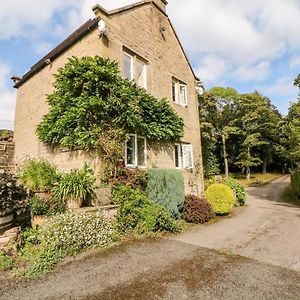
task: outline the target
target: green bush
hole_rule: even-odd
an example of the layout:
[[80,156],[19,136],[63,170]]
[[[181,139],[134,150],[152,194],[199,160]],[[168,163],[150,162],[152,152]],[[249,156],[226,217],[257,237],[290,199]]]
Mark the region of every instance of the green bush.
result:
[[189,195],[185,197],[183,213],[183,218],[188,222],[195,223],[195,224],[199,223],[203,223],[208,221],[213,218],[214,218],[214,213],[211,205],[205,200],[193,195]]
[[73,213],[69,213],[58,216],[43,226],[41,230],[41,239],[43,244],[47,246],[47,248],[59,248],[71,253],[80,251],[84,249],[100,246],[105,246],[112,243],[116,237],[116,232],[114,226],[109,222],[104,219],[102,212],[88,212],[77,214]]
[[222,183],[230,187],[234,192],[236,196],[237,203],[236,204],[241,206],[245,205],[246,199],[246,195],[245,188],[234,179],[230,177],[228,178],[224,178],[222,181]]
[[134,230],[140,234],[145,234],[158,231],[163,231],[176,232],[180,231],[181,227],[179,223],[172,218],[171,215],[167,209],[161,205],[152,201],[139,190],[134,190],[129,187],[122,187],[117,191],[115,196],[118,200],[121,205],[118,214],[118,223],[122,231]]
[[291,175],[291,182],[292,188],[294,192],[297,196],[298,197],[300,197],[300,170],[295,170]]
[[153,201],[162,205],[167,208],[174,218],[179,218],[182,211],[184,200],[184,182],[182,174],[179,170],[157,169],[151,169],[147,171],[148,175],[148,181],[147,185],[146,192],[149,198]]
[[18,215],[25,211],[28,205],[28,201],[27,199],[28,195],[26,189],[22,185],[18,184],[17,179],[14,175],[7,173],[3,170],[0,170],[0,215],[4,215],[7,211],[14,210]]
[[89,199],[93,199],[95,196],[95,184],[96,178],[93,174],[91,169],[85,164],[81,170],[70,171],[72,172],[63,175],[59,182],[55,184],[52,190],[53,195],[58,198],[64,201],[76,199],[82,199],[84,200]]
[[146,189],[147,184],[148,176],[145,170],[143,170],[136,168],[132,169],[121,166],[116,169],[116,173],[114,178],[110,180],[110,184],[114,186],[120,186],[124,185],[132,187],[134,189],[139,189],[143,191]]
[[183,134],[183,121],[171,106],[167,99],[156,99],[144,89],[137,86],[134,82],[124,78],[120,73],[120,69],[117,63],[101,57],[100,56],[78,58],[72,57],[64,67],[60,68],[55,76],[54,92],[48,96],[49,111],[43,118],[37,129],[37,134],[41,141],[69,148],[92,149],[99,148],[99,137],[110,128],[116,129],[122,134],[130,132],[135,132],[154,141],[178,141]]
[[18,261],[26,268],[18,270],[18,274],[28,276],[37,276],[51,270],[59,261],[68,255],[72,255],[84,250],[91,248],[109,246],[119,239],[119,234],[113,224],[105,220],[101,212],[86,212],[79,214],[69,213],[54,217],[51,221],[47,222],[43,227],[35,230],[29,229],[22,233],[22,242],[20,246]]
[[22,164],[20,170],[20,179],[22,183],[26,186],[32,191],[50,191],[54,184],[59,180],[60,176],[56,167],[51,164],[46,160],[39,160],[29,159]]
[[15,262],[12,258],[1,251],[0,252],[0,270],[4,270],[2,271],[8,270],[12,268],[14,266]]
[[32,216],[37,215],[43,215],[52,216],[63,213],[66,211],[66,207],[65,203],[61,200],[54,197],[52,197],[48,199],[43,200],[36,196],[33,196],[29,201],[29,205],[31,214]]
[[228,214],[234,206],[235,202],[235,198],[232,189],[227,186],[223,184],[215,183],[208,187],[208,188],[205,193],[205,197],[207,200],[212,206],[214,212],[219,215]]

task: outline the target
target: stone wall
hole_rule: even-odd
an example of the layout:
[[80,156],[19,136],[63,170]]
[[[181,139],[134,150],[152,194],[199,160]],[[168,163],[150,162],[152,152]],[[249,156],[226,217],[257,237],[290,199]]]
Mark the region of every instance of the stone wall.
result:
[[11,172],[14,170],[14,143],[11,141],[0,141],[0,169],[3,169],[8,171]]

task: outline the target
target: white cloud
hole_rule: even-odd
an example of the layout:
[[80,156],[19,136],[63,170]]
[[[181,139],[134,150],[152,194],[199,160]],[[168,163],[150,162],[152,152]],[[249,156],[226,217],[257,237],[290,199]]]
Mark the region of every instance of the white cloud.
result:
[[199,56],[204,53],[216,54],[220,55],[225,59],[237,64],[252,64],[264,60],[270,60],[280,57],[283,53],[289,49],[300,49],[300,36],[297,31],[300,27],[300,14],[299,1],[295,0],[267,0],[263,1],[259,0],[246,1],[234,0],[216,0],[212,1],[202,0],[196,0],[182,1],[176,0],[169,4],[169,12],[177,30],[185,46],[193,56]]
[[15,91],[11,89],[8,88],[6,84],[7,80],[8,77],[9,79],[10,72],[10,68],[6,65],[4,63],[0,62],[0,129],[6,128],[7,129],[11,129],[13,128],[13,124],[15,107]]
[[292,100],[296,98],[298,93],[298,88],[293,85],[294,81],[294,78],[288,76],[277,79],[273,84],[272,84],[268,86],[263,86],[259,87],[259,90],[262,90],[264,94],[274,96],[280,96],[284,97],[289,98]]
[[300,54],[299,56],[295,56],[290,59],[289,62],[289,67],[292,69],[299,68],[300,66]]
[[235,78],[239,81],[260,81],[265,79],[269,76],[270,72],[270,63],[266,61],[262,61],[255,65],[241,66],[236,69],[234,73],[234,78]]
[[197,73],[205,85],[206,84],[207,84],[221,80],[224,75],[231,67],[229,63],[227,61],[216,55],[208,55],[201,59],[201,60],[199,65],[196,70],[196,75]]

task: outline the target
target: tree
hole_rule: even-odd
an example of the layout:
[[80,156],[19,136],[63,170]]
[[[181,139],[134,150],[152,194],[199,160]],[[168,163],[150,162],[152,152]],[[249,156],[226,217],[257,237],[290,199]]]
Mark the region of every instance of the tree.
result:
[[[214,159],[213,151],[215,148],[216,142],[219,141],[222,145],[222,153],[224,164],[224,169],[225,177],[228,177],[229,171],[227,147],[226,142],[229,137],[234,134],[237,134],[239,130],[235,125],[237,114],[237,107],[238,109],[237,100],[239,95],[235,89],[228,87],[229,88],[215,87],[204,93],[200,98],[200,116],[202,132],[203,132],[202,136],[204,141],[203,144],[208,143],[209,147],[205,147],[211,152],[207,156],[208,159]],[[204,160],[204,164],[210,162]]]
[[282,155],[288,162],[293,169],[295,165],[300,167],[300,99],[296,102],[291,104],[287,116],[283,120],[278,127],[278,131],[280,138],[281,144],[280,151]]
[[267,130],[270,119],[264,117],[270,112],[267,99],[257,92],[250,94],[246,94],[242,95],[239,99],[239,109],[240,117],[239,121],[240,125],[241,140],[240,151],[236,164],[246,171],[246,179],[250,180],[251,172],[251,167],[260,165],[262,161],[258,154],[253,150],[257,150],[261,146],[268,148],[270,144],[265,135],[265,139],[262,133],[263,133]]

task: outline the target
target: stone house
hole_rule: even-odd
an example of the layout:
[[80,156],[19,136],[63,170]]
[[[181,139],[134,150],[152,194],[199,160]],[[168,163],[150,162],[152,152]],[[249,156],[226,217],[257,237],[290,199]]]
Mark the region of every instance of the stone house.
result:
[[17,89],[17,98],[15,120],[15,161],[19,163],[26,158],[46,158],[53,162],[62,170],[67,170],[80,168],[86,160],[96,168],[99,161],[94,154],[81,151],[68,151],[47,146],[40,142],[35,134],[37,126],[48,110],[46,95],[53,91],[54,75],[58,69],[66,64],[69,57],[93,56],[97,55],[111,59],[119,63],[121,73],[126,77],[135,81],[156,97],[161,98],[167,98],[174,109],[184,120],[184,135],[180,143],[158,149],[141,137],[134,134],[129,135],[126,144],[125,160],[128,167],[142,167],[149,168],[153,167],[179,169],[184,173],[186,193],[196,193],[201,194],[203,190],[203,179],[201,145],[197,94],[196,90],[199,80],[195,75],[186,55],[166,12],[167,0],[146,0],[114,10],[108,11],[98,5],[93,7],[95,18],[86,22],[78,29],[32,67],[23,77],[14,82]]

